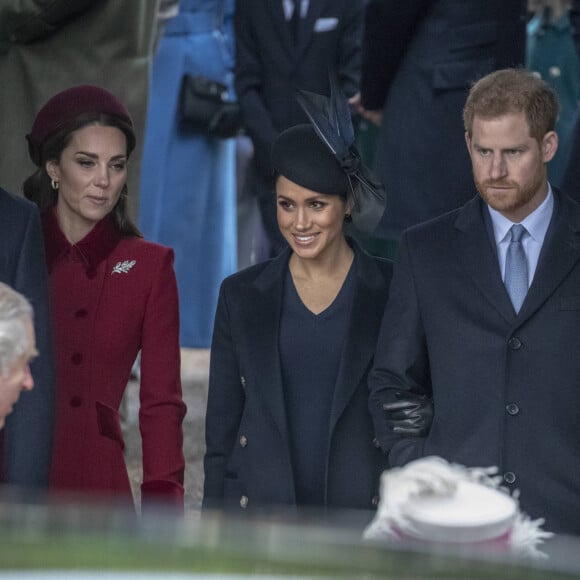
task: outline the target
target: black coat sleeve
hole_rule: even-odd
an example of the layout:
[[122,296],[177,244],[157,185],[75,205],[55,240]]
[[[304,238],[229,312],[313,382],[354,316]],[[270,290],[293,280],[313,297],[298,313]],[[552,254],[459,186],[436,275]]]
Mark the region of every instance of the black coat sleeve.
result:
[[424,16],[432,3],[432,0],[370,0],[367,5],[365,13],[361,89],[361,97],[363,106],[370,110],[377,110],[382,109],[390,86],[397,72],[399,66],[413,37],[418,24]]
[[235,88],[238,100],[240,104],[245,130],[252,139],[255,148],[254,157],[263,175],[269,177],[271,173],[270,161],[270,148],[277,134],[272,120],[272,116],[263,98],[264,73],[258,48],[253,31],[254,24],[247,5],[243,2],[236,2],[234,17],[234,30],[236,47],[235,68]]
[[426,342],[411,263],[411,259],[404,234],[401,242],[400,259],[395,268],[388,299],[381,326],[373,364],[368,380],[369,392],[369,410],[373,420],[376,437],[382,449],[389,457],[390,466],[397,466],[422,456],[425,436],[408,436],[393,431],[385,413],[383,405],[406,399],[405,395],[431,397],[431,380]]
[[204,459],[204,486],[203,509],[220,508],[223,503],[227,464],[235,444],[245,403],[245,395],[240,379],[240,373],[234,338],[233,339],[227,295],[227,280],[221,287],[215,319],[211,350],[209,385],[206,418],[206,453]]

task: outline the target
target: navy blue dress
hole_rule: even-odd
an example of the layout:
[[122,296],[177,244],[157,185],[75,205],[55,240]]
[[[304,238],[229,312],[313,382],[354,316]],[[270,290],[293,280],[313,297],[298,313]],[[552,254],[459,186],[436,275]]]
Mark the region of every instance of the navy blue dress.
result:
[[343,347],[347,333],[353,296],[356,266],[354,262],[336,298],[329,307],[317,315],[311,312],[300,299],[289,270],[285,278],[279,342],[281,365],[297,506],[322,506],[326,505],[325,490],[326,459],[328,452],[331,408]]

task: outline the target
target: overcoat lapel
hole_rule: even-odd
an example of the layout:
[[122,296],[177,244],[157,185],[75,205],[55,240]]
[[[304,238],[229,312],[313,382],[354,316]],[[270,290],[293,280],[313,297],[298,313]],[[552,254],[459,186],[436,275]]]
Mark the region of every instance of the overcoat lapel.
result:
[[279,350],[279,329],[284,280],[291,249],[287,249],[272,261],[256,279],[253,286],[255,292],[251,298],[250,310],[254,326],[259,326],[259,332],[248,329],[247,340],[253,342],[249,346],[250,352],[261,353],[260,359],[255,363],[260,365],[258,370],[261,380],[256,381],[261,387],[261,392],[263,399],[273,418],[285,442],[288,443],[288,433]]
[[580,207],[554,190],[554,212],[540,256],[532,284],[518,316],[518,323],[522,323],[535,313],[553,293],[580,258]]
[[546,236],[533,281],[519,313],[516,315],[502,280],[492,236],[487,230],[483,214],[485,206],[480,198],[476,198],[467,204],[460,212],[455,223],[458,233],[458,237],[454,245],[457,254],[465,269],[493,307],[497,309],[510,324],[521,324],[536,312],[558,287],[563,279],[580,259],[580,207],[554,190],[555,205],[553,217]]
[[298,32],[297,44],[294,51],[296,62],[301,62],[303,55],[311,41],[314,34],[314,28],[316,21],[320,16],[326,4],[330,0],[310,0],[308,10],[305,18],[301,20]]
[[[272,21],[272,26],[271,30],[274,35],[279,31],[280,42],[287,54],[290,63],[295,63],[297,53],[293,38],[291,33],[289,24],[285,17],[282,0],[264,0],[262,4],[269,13]],[[264,25],[268,26],[267,21]]]
[[[338,420],[351,399],[371,361],[374,352],[378,328],[383,316],[376,313],[382,310],[380,305],[385,303],[385,283],[373,259],[356,247],[358,266],[355,290],[350,315],[349,327],[343,350],[330,416],[330,433],[332,433]],[[367,353],[363,358],[360,353]],[[354,357],[351,353],[359,353]]]
[[487,229],[483,213],[485,206],[480,198],[476,197],[465,205],[459,213],[455,222],[457,236],[452,245],[457,256],[463,267],[488,301],[510,324],[514,322],[516,315],[501,277],[497,255],[492,236]]

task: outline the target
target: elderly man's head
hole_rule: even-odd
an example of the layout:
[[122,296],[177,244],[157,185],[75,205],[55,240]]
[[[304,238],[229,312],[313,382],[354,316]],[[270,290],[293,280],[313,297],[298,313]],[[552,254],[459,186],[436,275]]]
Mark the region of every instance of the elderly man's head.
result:
[[4,426],[5,417],[10,413],[22,390],[30,390],[34,387],[29,365],[30,361],[37,355],[33,323],[33,313],[31,305],[26,298],[5,284],[0,283],[0,429]]

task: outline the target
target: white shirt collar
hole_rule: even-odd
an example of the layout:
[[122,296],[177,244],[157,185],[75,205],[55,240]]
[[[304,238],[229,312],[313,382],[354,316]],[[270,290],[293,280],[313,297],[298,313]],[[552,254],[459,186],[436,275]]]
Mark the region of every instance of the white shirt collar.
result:
[[[532,238],[542,246],[552,216],[554,204],[554,199],[551,186],[548,182],[548,191],[546,197],[542,203],[520,223],[524,226]],[[511,227],[514,223],[496,210],[487,205],[492,222],[495,241],[496,245],[504,241]]]
[[309,0],[282,0],[284,12],[286,20],[290,20],[292,16],[294,9],[295,2],[300,5],[300,17],[305,18],[308,10],[309,4]]

